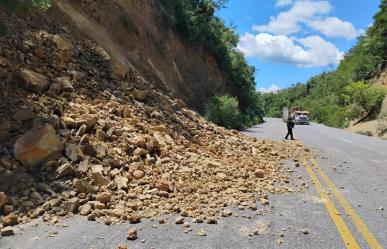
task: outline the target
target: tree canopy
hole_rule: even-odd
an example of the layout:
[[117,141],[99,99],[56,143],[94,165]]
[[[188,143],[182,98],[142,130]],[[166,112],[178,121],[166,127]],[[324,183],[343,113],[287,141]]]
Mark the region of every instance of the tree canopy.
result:
[[[248,65],[242,53],[235,50],[240,39],[232,26],[227,26],[224,21],[215,15],[216,10],[225,6],[227,1],[223,0],[159,0],[160,6],[169,25],[180,34],[190,44],[204,47],[216,60],[221,70],[225,71],[228,78],[232,83],[228,90],[227,94],[237,98],[240,112],[240,118],[244,126],[249,126],[262,121],[262,112],[258,94],[255,89],[255,67]],[[213,93],[215,95],[220,93]]]

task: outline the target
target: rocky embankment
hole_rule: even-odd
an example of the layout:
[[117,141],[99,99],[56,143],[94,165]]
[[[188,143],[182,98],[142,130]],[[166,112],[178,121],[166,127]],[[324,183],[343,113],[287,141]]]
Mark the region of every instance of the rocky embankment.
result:
[[[302,145],[254,139],[209,123],[196,113],[187,108],[182,101],[169,97],[114,58],[95,42],[84,37],[71,27],[48,17],[20,19],[3,14],[11,24],[9,35],[0,40],[0,81],[1,85],[0,122],[0,204],[1,234],[5,236],[14,234],[12,226],[40,217],[46,222],[57,223],[59,218],[79,213],[90,220],[101,219],[107,224],[118,223],[128,220],[133,223],[140,222],[142,218],[150,218],[165,214],[179,213],[181,217],[175,223],[183,223],[186,216],[193,217],[198,222],[216,223],[217,219],[231,214],[227,207],[233,205],[256,209],[256,202],[268,203],[268,193],[279,193],[293,191],[288,185],[290,179],[283,167],[282,160],[286,157],[295,158],[306,150]],[[136,238],[135,231],[131,231],[130,239]]]

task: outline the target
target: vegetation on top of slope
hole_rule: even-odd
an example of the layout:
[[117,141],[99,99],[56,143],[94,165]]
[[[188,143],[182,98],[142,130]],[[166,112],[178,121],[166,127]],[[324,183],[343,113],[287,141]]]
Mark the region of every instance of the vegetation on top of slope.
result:
[[370,84],[370,80],[381,73],[387,67],[387,0],[382,0],[379,11],[374,17],[374,23],[363,36],[359,37],[357,44],[347,53],[336,70],[332,72],[326,72],[312,78],[305,84],[297,84],[276,94],[272,93],[263,95],[264,111],[267,116],[277,117],[281,116],[281,111],[284,106],[300,106],[311,111],[311,115],[313,120],[335,127],[344,127],[348,125],[350,120],[364,120],[376,118],[383,100],[386,94],[386,90],[383,87]]
[[[0,8],[4,8],[8,11],[19,14],[23,14],[27,13],[31,11],[45,11],[52,7],[52,0],[0,0]],[[3,36],[7,34],[7,25],[2,21],[0,21],[0,36]]]
[[[228,78],[232,83],[228,94],[237,98],[240,112],[239,118],[241,123],[245,126],[250,126],[257,123],[262,122],[262,112],[259,100],[259,96],[256,92],[255,87],[255,77],[254,79],[255,68],[247,64],[243,54],[236,50],[239,39],[233,28],[225,25],[224,21],[215,15],[216,10],[223,7],[227,1],[223,0],[159,0],[160,7],[170,27],[179,32],[186,41],[192,45],[203,46],[216,60],[221,70],[227,73]],[[216,123],[216,120],[210,120]]]
[[24,13],[33,10],[43,10],[43,11],[47,10],[52,7],[52,0],[0,0],[0,6],[5,7],[7,10],[18,13]]

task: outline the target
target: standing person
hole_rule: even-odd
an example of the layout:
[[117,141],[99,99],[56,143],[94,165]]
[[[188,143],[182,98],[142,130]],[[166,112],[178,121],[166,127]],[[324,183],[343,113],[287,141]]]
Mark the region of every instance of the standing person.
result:
[[291,138],[291,140],[296,140],[293,137],[293,129],[295,124],[294,123],[291,118],[288,118],[287,124],[287,128],[288,132],[285,138],[286,139],[288,139],[289,134]]

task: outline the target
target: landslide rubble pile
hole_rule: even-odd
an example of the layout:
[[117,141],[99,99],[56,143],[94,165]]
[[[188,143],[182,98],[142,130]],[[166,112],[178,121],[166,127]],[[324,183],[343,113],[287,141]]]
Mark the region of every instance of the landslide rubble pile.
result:
[[256,210],[256,201],[267,204],[267,193],[279,193],[293,191],[288,185],[290,179],[283,167],[282,159],[295,158],[306,150],[302,145],[254,139],[209,123],[179,100],[168,96],[140,77],[123,62],[110,57],[103,48],[79,34],[70,26],[60,23],[49,14],[43,17],[20,19],[2,14],[11,22],[10,35],[0,40],[0,80],[1,86],[0,121],[0,189],[0,215],[3,235],[12,235],[13,231],[8,227],[39,217],[48,222],[57,223],[59,217],[78,213],[92,220],[100,218],[116,223],[128,220],[133,223],[140,222],[141,218],[149,218],[167,214],[178,213],[183,217],[193,217],[200,221],[206,218],[209,223],[216,223],[217,218],[232,215],[227,206],[240,206]]

